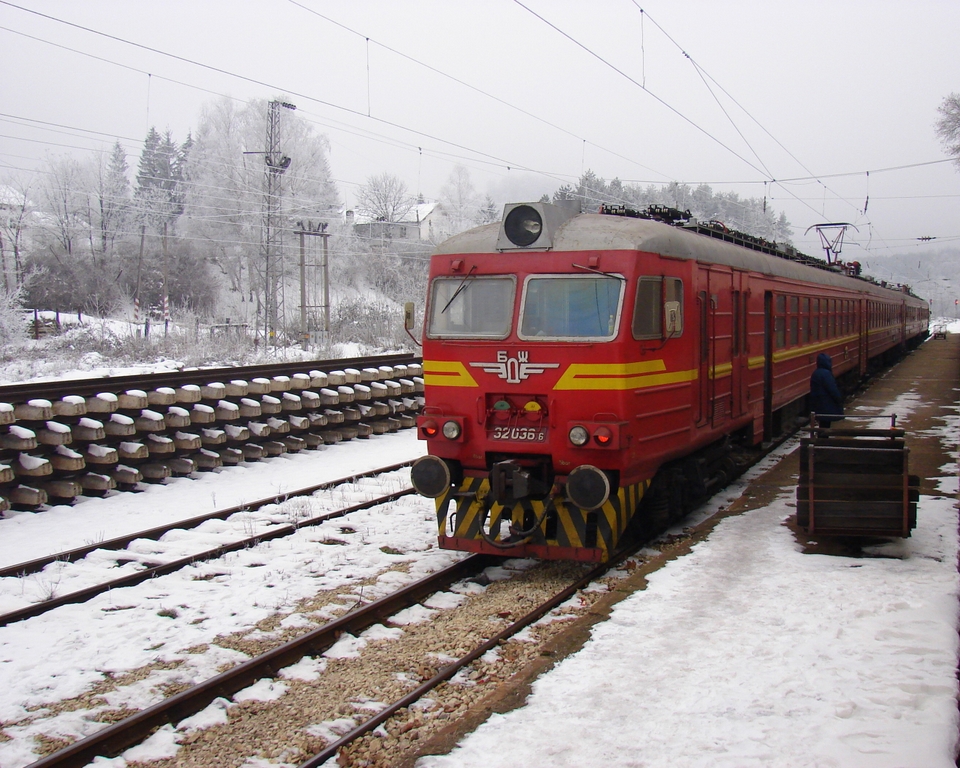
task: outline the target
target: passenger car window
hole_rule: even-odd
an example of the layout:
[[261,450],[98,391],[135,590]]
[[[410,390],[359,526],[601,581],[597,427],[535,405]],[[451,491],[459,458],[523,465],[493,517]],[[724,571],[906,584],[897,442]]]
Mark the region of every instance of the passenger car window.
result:
[[522,305],[519,337],[526,339],[613,339],[617,332],[624,280],[616,276],[540,276],[527,278]]
[[427,334],[429,338],[505,338],[511,331],[515,291],[515,278],[511,276],[479,277],[468,275],[464,277],[438,277],[432,282]]

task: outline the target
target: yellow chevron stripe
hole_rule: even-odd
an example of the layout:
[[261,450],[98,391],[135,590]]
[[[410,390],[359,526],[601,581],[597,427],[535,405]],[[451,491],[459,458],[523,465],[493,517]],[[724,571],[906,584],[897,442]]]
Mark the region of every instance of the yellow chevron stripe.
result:
[[450,361],[424,360],[422,364],[425,385],[445,387],[478,387],[477,383],[461,361]]
[[[572,518],[572,514],[582,515],[579,509],[572,505],[568,505],[561,501],[557,501],[555,505],[558,515],[558,522],[564,533],[569,546],[578,547],[582,547],[583,543]],[[558,535],[557,541],[563,541],[562,537]]]

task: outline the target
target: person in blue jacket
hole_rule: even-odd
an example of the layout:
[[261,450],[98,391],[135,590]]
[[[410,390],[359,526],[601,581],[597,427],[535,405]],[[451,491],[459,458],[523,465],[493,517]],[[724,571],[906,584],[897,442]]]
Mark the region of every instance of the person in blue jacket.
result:
[[832,373],[832,359],[827,353],[820,353],[817,358],[817,367],[810,379],[809,409],[818,416],[818,423],[824,427],[829,427],[833,422],[843,418],[843,396]]

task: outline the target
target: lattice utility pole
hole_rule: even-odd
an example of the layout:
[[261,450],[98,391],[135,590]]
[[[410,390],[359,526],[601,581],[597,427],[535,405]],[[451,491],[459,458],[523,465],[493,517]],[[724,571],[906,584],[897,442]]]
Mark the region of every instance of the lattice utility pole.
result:
[[291,158],[281,153],[281,131],[280,108],[295,110],[295,105],[285,102],[269,101],[265,159],[265,187],[261,235],[261,262],[264,276],[263,293],[264,344],[276,344],[281,342],[283,334],[284,308],[282,240],[282,229],[280,225],[281,197],[281,177],[291,163]]

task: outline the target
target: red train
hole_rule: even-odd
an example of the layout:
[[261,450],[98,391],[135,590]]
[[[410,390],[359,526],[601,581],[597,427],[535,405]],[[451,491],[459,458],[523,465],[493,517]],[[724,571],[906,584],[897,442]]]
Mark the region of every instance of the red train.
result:
[[828,352],[839,380],[860,380],[871,367],[923,341],[928,332],[929,306],[905,289],[895,289],[852,275],[852,271],[712,224],[702,225],[679,211],[654,206],[641,213],[620,207],[585,215],[563,205],[532,203],[506,206],[503,220],[449,238],[432,256],[423,335],[425,405],[417,427],[429,450],[412,468],[412,482],[419,493],[436,499],[440,547],[518,556],[595,561],[607,559],[635,515],[681,509],[734,470],[733,447],[760,444],[802,413],[817,353]]

